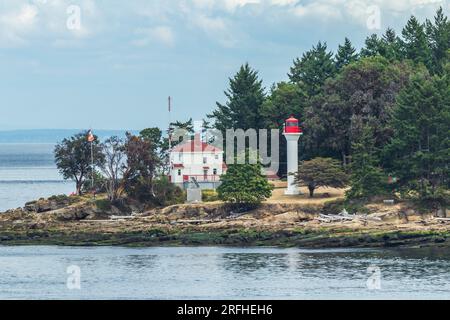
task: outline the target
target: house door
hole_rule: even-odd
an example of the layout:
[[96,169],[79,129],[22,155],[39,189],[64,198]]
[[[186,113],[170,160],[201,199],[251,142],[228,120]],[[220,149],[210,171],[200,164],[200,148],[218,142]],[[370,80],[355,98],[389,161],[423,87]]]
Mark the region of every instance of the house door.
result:
[[207,181],[208,179],[208,171],[206,168],[204,171],[204,181]]

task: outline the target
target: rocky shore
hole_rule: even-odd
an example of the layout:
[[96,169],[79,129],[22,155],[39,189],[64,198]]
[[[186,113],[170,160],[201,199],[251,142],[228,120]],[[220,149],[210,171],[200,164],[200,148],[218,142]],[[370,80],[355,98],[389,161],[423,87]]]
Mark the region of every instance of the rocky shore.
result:
[[343,219],[327,219],[338,212],[331,212],[334,206],[319,204],[280,203],[272,202],[264,203],[257,209],[244,214],[235,214],[221,203],[212,203],[169,206],[171,207],[149,209],[137,203],[123,203],[119,207],[110,205],[106,200],[99,198],[94,201],[88,198],[55,197],[45,200],[41,200],[26,204],[24,208],[13,210],[0,214],[0,245],[45,245],[100,246],[114,245],[123,246],[192,246],[198,245],[215,246],[270,246],[316,248],[359,247],[450,247],[450,223],[445,218],[446,212],[440,213],[441,218],[436,218],[436,212],[420,213],[406,203],[387,205],[383,203],[374,203],[364,207],[365,214]]

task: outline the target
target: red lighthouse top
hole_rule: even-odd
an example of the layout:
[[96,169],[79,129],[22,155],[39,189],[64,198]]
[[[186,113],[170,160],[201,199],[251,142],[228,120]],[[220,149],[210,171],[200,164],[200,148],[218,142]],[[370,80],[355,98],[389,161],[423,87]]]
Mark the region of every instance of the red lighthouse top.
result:
[[293,117],[295,116],[291,116],[290,118],[286,120],[284,133],[287,134],[295,134],[302,133],[302,130],[300,126],[299,125],[299,120],[295,118]]

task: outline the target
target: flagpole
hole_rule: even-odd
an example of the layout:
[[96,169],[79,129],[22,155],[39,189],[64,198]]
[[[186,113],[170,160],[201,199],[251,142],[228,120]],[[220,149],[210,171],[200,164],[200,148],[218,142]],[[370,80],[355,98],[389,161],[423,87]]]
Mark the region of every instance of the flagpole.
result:
[[92,175],[91,184],[93,192],[94,190],[94,165],[93,148],[93,143],[91,140],[91,153]]
[[91,160],[91,188],[93,196],[93,199],[95,199],[95,192],[94,187],[95,183],[94,181],[95,177],[94,162],[93,143],[95,139],[93,135],[92,128],[89,132],[89,136],[88,138],[90,142]]

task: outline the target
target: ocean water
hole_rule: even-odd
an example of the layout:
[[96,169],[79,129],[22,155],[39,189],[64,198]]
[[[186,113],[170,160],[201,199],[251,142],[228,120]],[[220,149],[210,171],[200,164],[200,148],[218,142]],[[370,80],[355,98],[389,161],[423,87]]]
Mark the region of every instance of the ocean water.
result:
[[44,144],[40,143],[30,144],[0,144],[0,212],[6,210],[23,206],[26,202],[48,196],[63,194],[69,194],[74,191],[75,187],[73,182],[63,180],[56,167],[54,162],[53,153],[54,144]]
[[258,248],[185,247],[171,248],[139,248],[101,247],[94,248],[60,247],[0,247],[0,299],[265,299],[450,299],[450,253],[412,250],[395,251],[385,250],[317,250]]

